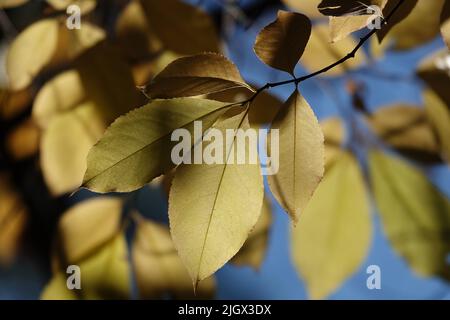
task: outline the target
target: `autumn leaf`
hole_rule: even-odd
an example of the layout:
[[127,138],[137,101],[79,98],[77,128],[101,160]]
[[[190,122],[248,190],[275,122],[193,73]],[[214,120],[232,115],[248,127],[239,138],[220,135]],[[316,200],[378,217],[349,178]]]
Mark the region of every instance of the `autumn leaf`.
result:
[[129,113],[119,118],[108,128],[103,138],[90,150],[87,161],[87,170],[84,178],[83,187],[100,192],[109,192],[113,191],[128,192],[139,188],[175,166],[171,158],[171,149],[177,143],[171,140],[171,133],[178,128],[184,128],[193,133],[195,120],[201,121],[204,130],[210,127],[225,110],[228,104],[210,100],[191,98],[177,98],[168,100],[154,100],[148,104]]
[[344,151],[342,147],[346,137],[346,133],[344,125],[341,119],[332,117],[334,118],[329,118],[320,122],[320,125],[324,136],[325,146],[325,169],[329,168],[340,156],[343,151]]
[[295,223],[296,222],[313,194],[323,175],[324,169],[324,138],[318,121],[312,109],[298,91],[295,91],[286,102],[283,106],[272,124],[271,130],[279,130],[280,151],[279,160],[279,171],[274,175],[268,176],[269,187],[277,200],[291,217]]
[[[330,43],[329,38],[329,29],[327,25],[322,23],[320,23],[313,26],[310,39],[301,59],[300,62],[308,71],[314,72],[323,68],[331,64],[344,57],[356,47],[357,43],[352,37],[348,37],[336,43]],[[354,58],[348,60],[323,74],[325,76],[338,76],[348,71],[361,66],[366,61],[366,56],[363,52],[359,52]]]
[[[177,168],[170,192],[169,201],[169,213],[171,233],[175,246],[195,285],[200,281],[208,277],[221,267],[235,255],[243,245],[249,234],[257,222],[260,215],[264,194],[263,180],[259,163],[250,164],[248,160],[245,164],[239,164],[235,161],[231,162],[234,158],[238,148],[238,137],[234,136],[232,141],[227,141],[225,150],[215,151],[221,153],[225,159],[223,164],[205,164],[194,165],[184,164]],[[246,112],[244,111],[219,122],[214,128],[218,130],[225,136],[225,129],[239,129],[246,130],[250,128]]]
[[220,47],[219,40],[216,29],[212,20],[207,14],[198,8],[182,1],[178,0],[140,0],[141,4],[148,19],[150,26],[157,36],[161,41],[166,49],[174,51],[179,54],[190,55],[197,54],[203,52],[220,52]]
[[290,8],[294,10],[305,14],[310,18],[318,18],[325,17],[318,11],[318,6],[321,0],[282,0],[283,3]]
[[260,269],[263,262],[266,257],[269,238],[270,228],[272,224],[272,204],[268,196],[265,196],[260,217],[257,223],[251,232],[248,238],[238,253],[234,256],[230,262],[238,266],[250,266],[256,270]]
[[253,92],[253,90],[241,77],[237,68],[233,63],[220,54],[210,53],[180,58],[171,63],[148,84],[145,89],[146,94],[153,99],[158,98],[169,98],[193,96],[215,93],[234,88],[245,88]]
[[394,249],[408,262],[412,269],[421,275],[429,276],[438,275],[449,278],[449,266],[447,260],[450,248],[448,233],[450,222],[450,203],[446,196],[442,195],[428,180],[420,171],[411,165],[399,159],[387,154],[373,150],[370,155],[369,161],[371,182],[377,207],[381,216],[384,230]]
[[28,2],[30,0],[0,0],[0,8],[9,8],[19,6],[24,4]]
[[294,69],[304,51],[309,39],[311,31],[311,22],[305,15],[291,12],[279,11],[276,20],[264,28],[257,37],[254,47],[255,52],[261,61],[274,68],[293,74]]
[[299,273],[306,283],[308,294],[313,299],[323,299],[337,290],[351,275],[357,271],[368,253],[371,239],[372,228],[369,210],[370,206],[362,174],[355,159],[349,153],[342,153],[326,174],[322,182],[317,189],[301,217],[297,226],[292,229],[292,246],[291,250],[294,263]]
[[46,0],[54,9],[62,11],[66,11],[67,8],[72,5],[77,5],[82,13],[88,13],[93,10],[96,6],[96,0]]
[[169,228],[160,224],[139,217],[136,221],[137,223],[137,229],[133,243],[132,256],[136,280],[141,299],[150,299],[161,298],[168,294],[173,298],[178,299],[204,299],[213,297],[215,289],[215,281],[212,277],[200,283],[194,295],[192,288],[192,282],[186,269],[178,256],[170,235]]

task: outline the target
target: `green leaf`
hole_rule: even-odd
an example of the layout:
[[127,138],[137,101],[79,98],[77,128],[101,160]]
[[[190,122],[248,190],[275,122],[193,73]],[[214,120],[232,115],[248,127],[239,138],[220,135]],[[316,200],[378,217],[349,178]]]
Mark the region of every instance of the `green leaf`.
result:
[[84,178],[83,187],[102,193],[111,192],[128,192],[138,189],[156,177],[166,172],[175,166],[171,158],[172,147],[178,143],[171,140],[171,135],[174,130],[180,128],[186,128],[193,137],[194,121],[201,121],[204,130],[210,127],[227,108],[228,104],[210,100],[191,98],[178,98],[167,100],[155,100],[144,106],[132,111],[116,120],[106,131],[105,136],[90,150],[87,161],[87,170]]
[[320,299],[324,298],[339,288],[345,280],[358,270],[368,253],[372,231],[368,199],[362,174],[355,159],[349,153],[343,153],[326,173],[324,179],[317,189],[301,217],[297,227],[292,229],[292,254],[294,263],[299,273],[306,283],[309,295],[313,299]]
[[449,279],[450,266],[446,260],[450,251],[450,239],[449,235],[450,221],[450,201],[435,188],[420,171],[404,161],[375,150],[370,153],[370,171],[371,181],[376,203],[380,213],[384,230],[393,247],[409,264],[414,271],[425,276],[439,275]]
[[298,91],[295,91],[286,102],[277,115],[270,130],[279,129],[279,171],[274,175],[267,176],[270,188],[275,197],[295,222],[296,222],[313,194],[323,175],[324,169],[324,137],[317,119],[312,109]]
[[[260,215],[264,194],[263,181],[259,164],[249,164],[249,160],[244,164],[230,163],[238,149],[238,138],[234,137],[233,141],[226,141],[226,147],[224,151],[224,164],[181,165],[176,171],[170,192],[169,201],[169,213],[171,233],[176,248],[194,283],[204,279],[208,277],[221,267],[236,254],[243,245],[249,234],[257,222]],[[225,135],[225,129],[241,129],[246,130],[250,128],[246,111],[219,122],[215,127]]]
[[294,69],[303,53],[308,42],[311,32],[311,23],[308,17],[302,14],[282,11],[279,11],[276,20],[264,28],[258,35],[254,46],[254,50],[257,55],[263,62],[272,67],[293,74]]

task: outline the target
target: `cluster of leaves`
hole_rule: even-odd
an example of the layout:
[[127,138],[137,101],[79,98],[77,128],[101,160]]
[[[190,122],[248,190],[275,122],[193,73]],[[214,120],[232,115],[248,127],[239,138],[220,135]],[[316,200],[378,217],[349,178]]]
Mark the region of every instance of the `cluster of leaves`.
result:
[[[176,167],[171,158],[171,132],[181,127],[193,133],[195,121],[202,121],[204,133],[211,127],[220,130],[257,128],[267,125],[280,132],[280,171],[268,179],[271,193],[292,219],[292,258],[312,298],[323,298],[336,290],[363,262],[370,246],[372,229],[370,210],[372,199],[381,216],[385,232],[396,251],[421,275],[437,275],[449,280],[450,268],[446,260],[450,247],[450,201],[430,183],[419,167],[450,160],[450,99],[446,87],[450,80],[447,48],[422,62],[417,73],[428,85],[424,93],[425,108],[405,105],[386,106],[371,114],[363,104],[357,105],[351,119],[332,118],[319,123],[313,110],[297,88],[283,104],[264,91],[275,86],[300,83],[314,76],[325,77],[344,75],[391,50],[408,50],[434,39],[441,29],[444,39],[449,40],[450,6],[446,0],[408,0],[350,1],[328,0],[285,0],[286,5],[298,12],[279,11],[276,19],[259,32],[253,48],[259,59],[270,67],[289,74],[292,79],[255,89],[243,80],[236,66],[220,53],[221,43],[210,17],[199,9],[178,0],[136,0],[127,2],[114,27],[114,38],[94,23],[83,22],[83,29],[70,31],[65,28],[63,16],[57,15],[35,22],[19,34],[9,48],[7,63],[10,86],[1,110],[15,112],[33,100],[32,118],[23,122],[8,141],[19,153],[34,154],[40,141],[40,165],[47,186],[56,197],[72,192],[81,186],[99,193],[130,192],[143,188],[160,176],[168,191],[170,229],[144,218],[134,210],[124,209],[124,202],[115,198],[101,197],[81,203],[65,212],[59,223],[52,262],[54,277],[43,292],[43,298],[130,298],[130,272],[134,274],[141,298],[159,297],[166,293],[178,298],[191,294],[189,275],[200,296],[212,296],[214,284],[211,275],[229,261],[258,267],[263,261],[271,218],[260,167],[256,164],[182,164]],[[0,238],[9,230],[6,250],[0,245],[0,254],[11,251],[21,227],[2,218],[12,211],[18,222],[22,211],[14,209],[17,201],[0,208]],[[375,16],[360,8],[377,4],[383,11],[384,29],[372,31],[358,42],[350,34],[365,28]],[[82,267],[84,288],[78,296],[66,290],[64,267],[75,263]],[[224,149],[225,160],[233,157],[238,149],[235,140]],[[297,78],[294,71],[299,62],[314,74]],[[130,223],[136,227],[130,250],[124,238]],[[84,20],[95,16],[95,4],[83,6]],[[370,53],[357,52],[373,33]],[[0,1],[0,6],[21,4],[27,1]],[[349,85],[349,92],[360,102],[358,90]],[[211,141],[206,138],[190,144],[202,143],[205,149]],[[356,156],[355,149],[365,150],[365,159]],[[94,3],[81,0],[67,3]],[[362,132],[361,125],[372,130]],[[19,100],[25,94],[28,102]]]

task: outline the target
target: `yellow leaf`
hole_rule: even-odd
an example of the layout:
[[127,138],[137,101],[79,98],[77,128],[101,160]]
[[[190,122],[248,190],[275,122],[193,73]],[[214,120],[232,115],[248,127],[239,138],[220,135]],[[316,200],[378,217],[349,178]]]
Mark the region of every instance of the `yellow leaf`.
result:
[[448,48],[450,48],[450,3],[449,1],[445,1],[441,14],[440,20],[441,28],[441,34]]
[[401,160],[375,150],[370,153],[370,171],[371,181],[376,203],[381,217],[384,230],[393,247],[409,264],[414,271],[425,276],[439,275],[450,279],[450,269],[447,259],[450,249],[450,239],[448,235],[450,224],[450,201],[435,188],[420,171],[409,164]]
[[[336,43],[330,43],[329,34],[329,29],[327,25],[322,23],[313,26],[310,39],[303,55],[300,61],[303,66],[308,70],[312,72],[319,70],[335,62],[349,53],[356,47],[357,43],[352,37],[348,37]],[[364,52],[360,52],[352,59],[350,59],[345,62],[326,72],[324,75],[329,76],[337,76],[351,69],[357,68],[363,64],[366,59]]]
[[141,4],[148,19],[149,24],[163,44],[166,49],[174,51],[177,53],[187,55],[197,54],[203,52],[220,52],[220,46],[217,32],[213,22],[209,15],[196,7],[179,0],[140,0]]
[[233,258],[230,262],[236,265],[241,266],[248,265],[252,267],[256,270],[260,269],[262,263],[266,255],[269,238],[269,233],[272,222],[272,203],[268,197],[264,197],[264,200],[261,215],[257,223],[251,232],[248,238],[241,249]]
[[325,167],[328,168],[337,160],[342,152],[343,152],[342,145],[344,142],[346,132],[343,124],[341,119],[337,118],[330,118],[320,122],[321,129],[324,135],[325,145]]
[[305,14],[310,18],[320,18],[324,17],[318,10],[318,6],[321,0],[282,0],[283,3],[290,8],[296,11],[298,11]]
[[434,127],[436,131],[442,150],[445,159],[450,163],[450,110],[446,104],[433,92],[427,89],[424,93],[425,104],[425,108],[427,115]]
[[277,19],[273,22],[265,27],[258,35],[253,49],[261,61],[274,68],[293,74],[294,69],[304,51],[309,39],[311,31],[311,22],[306,16],[302,14],[282,11],[278,11]]
[[[171,233],[175,246],[181,259],[188,270],[194,284],[208,277],[221,267],[236,254],[243,245],[249,234],[257,222],[260,215],[264,194],[263,180],[259,163],[251,164],[249,160],[244,164],[239,164],[235,161],[231,162],[242,139],[235,136],[233,141],[227,141],[223,155],[225,160],[223,164],[209,164],[192,165],[184,164],[177,168],[170,192],[169,201],[169,213]],[[250,128],[246,111],[219,122],[215,127],[225,135],[226,129],[241,129],[245,131]]]
[[429,162],[434,162],[439,161],[439,146],[432,128],[428,120],[424,109],[412,106],[404,105],[393,105],[378,109],[372,116],[368,118],[368,122],[375,134],[381,138],[384,142],[393,147],[398,151],[406,156],[412,157],[420,161]]
[[132,255],[136,280],[141,299],[151,299],[160,298],[167,294],[176,299],[191,299],[195,298],[200,299],[213,298],[215,289],[215,282],[212,277],[200,283],[194,295],[192,287],[192,283],[188,273],[177,254],[176,250],[173,244],[168,227],[140,218],[137,222],[137,229],[133,245],[133,251]]
[[70,111],[81,104],[86,98],[86,97],[80,75],[76,70],[69,70],[60,74],[45,84],[36,96],[33,107],[33,117],[37,124],[42,128],[47,128],[49,124],[55,116],[61,113]]
[[180,58],[171,63],[150,82],[145,88],[146,94],[152,98],[168,98],[194,96],[219,92],[229,89],[243,87],[252,90],[241,77],[237,68],[233,63],[220,54],[212,53],[205,53],[203,54]]
[[95,8],[96,4],[96,0],[46,0],[51,6],[57,10],[61,10],[66,11],[67,8],[72,5],[77,5],[80,9],[82,13],[87,13],[91,11]]
[[268,176],[269,187],[277,200],[292,218],[296,222],[313,194],[323,175],[324,169],[324,138],[318,121],[312,109],[298,91],[296,90],[286,102],[276,117],[270,130],[279,129],[279,171],[274,175]]
[[[41,295],[41,299],[129,299],[130,285],[130,269],[128,261],[128,255],[125,237],[120,228],[120,222],[122,203],[120,199],[104,197],[106,198],[97,198],[80,203],[70,209],[62,216],[58,228],[57,248],[56,252],[53,278],[46,287]],[[70,274],[66,274],[66,268],[70,265],[76,265],[80,267],[81,290],[70,291],[67,287],[66,282]]]
[[204,130],[210,127],[225,110],[228,106],[227,104],[205,99],[187,98],[177,98],[168,100],[154,100],[148,104],[129,113],[117,119],[106,131],[105,135],[90,151],[87,159],[88,167],[84,178],[83,187],[99,192],[128,192],[139,188],[175,166],[171,158],[172,147],[178,143],[171,140],[171,133],[178,128],[184,128],[193,133],[195,120],[201,121]]
[[56,195],[60,195],[71,192],[81,184],[83,180],[83,176],[86,170],[86,158],[90,149],[98,140],[102,135],[106,127],[103,120],[96,107],[92,102],[86,102],[72,110],[55,116],[41,136],[41,166],[45,180],[52,194]]
[[372,231],[368,199],[362,174],[355,159],[349,153],[343,153],[332,167],[326,173],[324,178],[301,217],[297,227],[292,229],[292,254],[295,266],[306,283],[309,295],[313,299],[323,299],[339,288],[353,273],[357,271],[368,253]]
[[44,19],[33,24],[25,29],[12,43],[8,51],[6,61],[6,67],[10,85],[12,89],[19,90],[28,86],[39,72],[50,63],[55,53],[58,43],[59,20],[55,19]]

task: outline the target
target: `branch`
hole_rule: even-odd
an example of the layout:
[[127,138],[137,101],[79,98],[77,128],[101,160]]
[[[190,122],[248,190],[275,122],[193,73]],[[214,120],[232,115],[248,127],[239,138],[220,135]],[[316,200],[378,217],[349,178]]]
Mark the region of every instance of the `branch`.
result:
[[[263,87],[258,88],[252,96],[248,99],[241,102],[235,104],[237,105],[245,105],[252,102],[259,94],[268,89],[276,87],[294,83],[297,85],[304,81],[326,72],[345,62],[350,59],[354,58],[356,54],[363,45],[375,34],[380,30],[377,29],[373,29],[360,39],[359,43],[355,47],[352,51],[345,56],[339,60],[317,71],[307,75],[300,77],[294,77],[293,79],[277,82],[270,83],[266,83]],[[397,4],[389,14],[382,21],[383,26],[388,24],[389,21],[395,13],[401,6],[406,0],[400,0]]]

